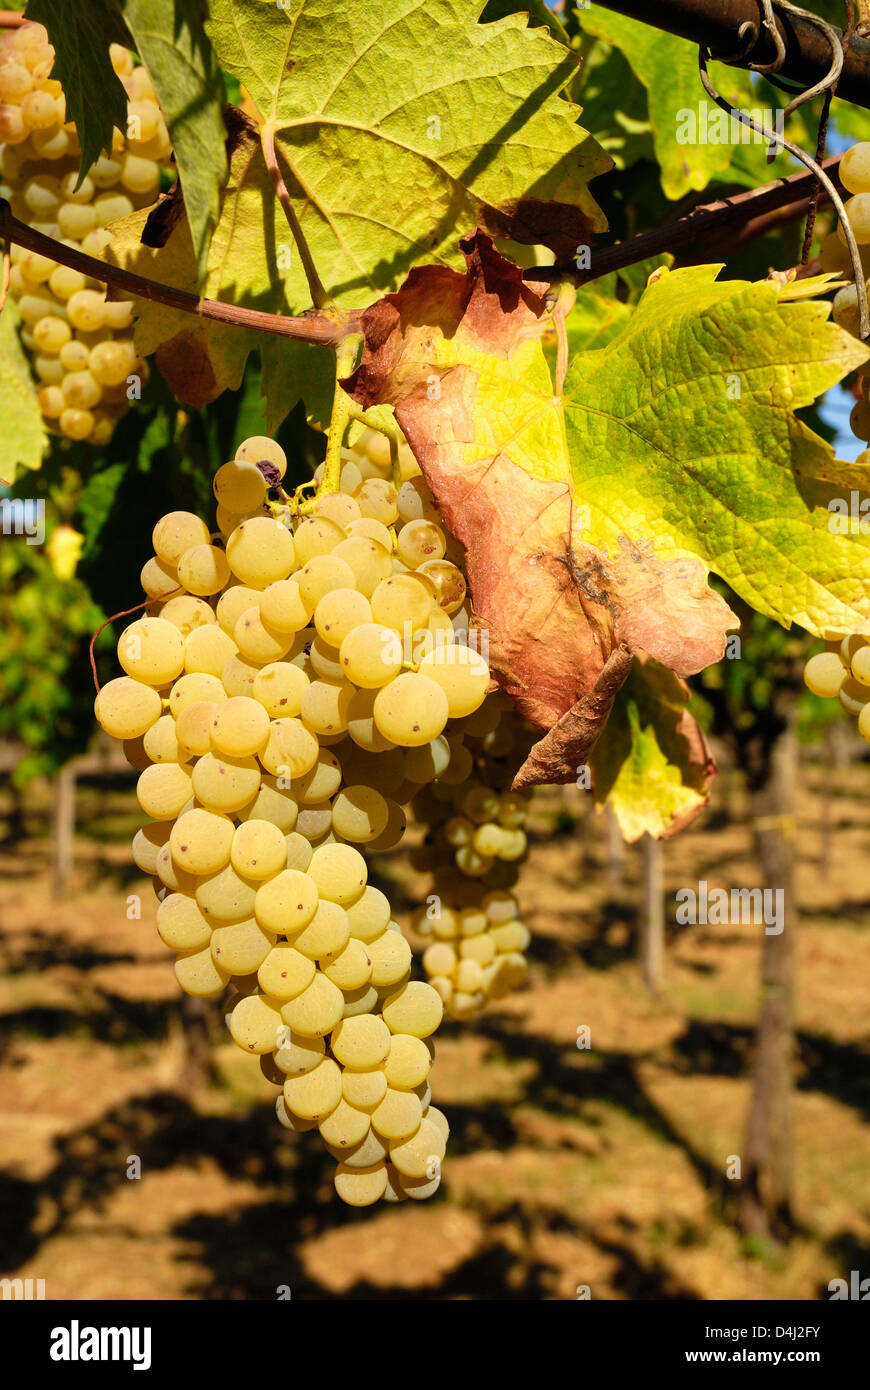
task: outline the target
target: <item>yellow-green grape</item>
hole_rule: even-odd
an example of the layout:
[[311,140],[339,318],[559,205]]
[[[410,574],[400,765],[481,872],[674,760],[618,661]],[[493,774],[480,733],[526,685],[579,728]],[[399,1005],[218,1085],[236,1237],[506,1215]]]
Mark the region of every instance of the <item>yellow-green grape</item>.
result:
[[212,926],[200,911],[194,899],[178,892],[169,894],[158,907],[156,917],[157,930],[165,945],[175,951],[194,952],[208,946],[212,933]]
[[211,730],[214,714],[218,707],[217,701],[199,701],[185,707],[180,713],[175,721],[176,739],[180,749],[189,757],[203,755],[211,750]]
[[[235,975],[246,976],[257,970],[266,958],[275,943],[275,936],[265,933],[253,918],[214,928],[210,945],[213,957],[218,965]],[[277,1045],[274,1036],[270,1041],[269,1052]]]
[[823,698],[836,698],[847,674],[837,652],[823,652],[815,655],[808,660],[804,670],[804,680],[811,692]]
[[392,1033],[405,1033],[421,1039],[427,1037],[436,1030],[441,1021],[443,1010],[442,1002],[436,991],[424,982],[413,981],[404,985],[386,1000],[383,1010],[383,1019]]
[[340,1068],[333,1059],[324,1057],[313,1067],[300,1074],[287,1075],[284,1085],[284,1099],[288,1109],[301,1118],[317,1121],[331,1113],[342,1099],[342,1084]]
[[367,843],[375,839],[386,827],[388,819],[388,807],[386,799],[374,787],[359,785],[345,786],[334,799],[332,812],[333,826],[338,835],[355,843]]
[[[312,805],[301,808],[297,822],[297,828],[313,845],[320,842],[331,832],[332,820],[331,804],[327,802],[319,805]],[[328,843],[333,843],[331,838]]]
[[392,1036],[389,1054],[384,1065],[385,1080],[392,1089],[412,1090],[426,1081],[429,1075],[432,1059],[428,1048],[422,1039],[410,1034],[398,1033]]
[[292,634],[272,628],[262,620],[259,604],[244,611],[238,619],[233,634],[233,638],[243,657],[257,664],[268,664],[279,660],[287,653],[292,641]]
[[60,414],[58,421],[61,432],[65,437],[79,441],[87,439],[93,431],[95,423],[94,418],[90,410],[67,407]]
[[320,749],[318,739],[305,726],[300,719],[287,717],[272,721],[268,742],[260,755],[260,760],[264,768],[274,775],[289,779],[301,777],[315,765]]
[[276,1116],[281,1126],[295,1133],[303,1133],[316,1128],[316,1121],[303,1119],[296,1116],[287,1108],[283,1092],[276,1099],[275,1106]]
[[136,865],[143,873],[156,874],[157,853],[169,840],[170,825],[164,822],[146,825],[136,832],[132,844],[132,856]]
[[179,748],[175,721],[171,715],[162,715],[143,737],[142,744],[144,753],[150,762],[157,763],[171,762],[178,763],[187,761],[186,750]]
[[[71,332],[69,325],[62,319],[54,315],[47,315],[38,320],[33,329],[33,339],[35,348],[40,352],[50,355],[57,354],[64,345],[70,340]],[[84,404],[94,403],[100,398],[97,394],[92,401]],[[80,404],[84,402],[69,400],[69,404]],[[68,400],[66,394],[63,399]]]
[[346,948],[350,933],[347,915],[340,905],[327,900],[319,901],[317,909],[310,921],[294,939],[294,945],[302,953],[314,960],[320,961],[321,965],[338,957]]
[[362,517],[351,522],[347,528],[349,538],[358,537],[363,537],[376,542],[389,554],[392,550],[393,542],[392,536],[387,526],[371,517]]
[[410,946],[399,930],[394,931],[388,928],[382,936],[367,944],[367,948],[372,964],[371,983],[378,988],[396,986],[405,981],[411,964],[412,954]]
[[245,695],[251,696],[253,692],[253,686],[254,680],[260,667],[255,663],[248,661],[237,652],[227,662],[221,673],[220,679],[226,697]]
[[[346,536],[344,527],[321,516],[305,519],[294,533],[294,544],[297,562],[300,567],[304,567],[309,561],[318,556],[328,555]],[[313,612],[313,602],[310,608]]]
[[318,971],[311,984],[297,996],[283,1005],[281,1016],[284,1022],[295,1032],[305,1036],[323,1036],[335,1029],[342,1017],[344,998],[340,989]]
[[369,982],[372,970],[371,958],[362,943],[354,938],[350,938],[342,950],[322,967],[326,976],[343,991],[353,990],[361,988]]
[[294,831],[285,835],[285,841],[287,852],[287,867],[303,871],[307,870],[313,851],[311,843],[299,831]]
[[294,794],[299,802],[305,805],[309,805],[321,803],[333,796],[341,785],[342,775],[341,765],[335,755],[326,749],[321,749],[315,764],[305,775],[294,782]]
[[208,753],[201,757],[194,766],[192,777],[194,794],[207,810],[230,813],[238,811],[253,799],[260,785],[260,770],[254,757],[234,757],[224,754]]
[[841,182],[848,191],[857,194],[870,192],[870,142],[863,141],[857,143],[845,152],[841,158],[838,171]]
[[180,816],[173,826],[169,839],[174,861],[181,868],[195,875],[208,875],[216,872],[229,862],[234,832],[233,822],[226,817],[198,808],[194,808]]
[[290,944],[280,942],[271,949],[258,967],[258,983],[265,993],[283,1002],[295,997],[307,989],[314,979],[316,964]]
[[319,1124],[320,1135],[331,1150],[351,1149],[362,1142],[370,1131],[370,1118],[368,1114],[350,1105],[343,1096],[336,1109]]
[[283,870],[286,863],[286,847],[285,836],[279,828],[265,820],[252,819],[245,822],[236,829],[231,846],[231,862],[237,873],[245,877],[257,880],[269,879]]
[[422,1107],[420,1099],[415,1091],[399,1090],[388,1086],[385,1097],[371,1115],[371,1123],[380,1135],[391,1141],[401,1141],[416,1133],[422,1120]]
[[129,739],[142,736],[160,717],[162,710],[162,700],[156,690],[126,676],[116,678],[108,682],[101,688],[94,705],[95,717],[103,729],[113,737],[119,739]]
[[189,595],[178,595],[167,601],[160,611],[160,617],[176,626],[184,639],[197,628],[216,625],[215,611],[202,599]]
[[498,952],[520,953],[526,950],[531,940],[531,935],[526,926],[517,920],[494,926],[488,935]]
[[406,772],[411,781],[423,783],[433,781],[441,776],[448,768],[451,758],[451,748],[446,738],[442,735],[427,744],[409,749],[405,755]]
[[367,599],[354,588],[338,588],[330,591],[319,600],[314,611],[314,624],[319,637],[330,647],[339,649],[344,638],[357,627],[371,622],[371,608]]
[[190,673],[179,678],[174,684],[169,694],[170,711],[177,720],[184,710],[199,702],[221,702],[228,698],[220,679],[210,673]]
[[159,166],[155,160],[128,153],[123,158],[120,181],[124,187],[137,196],[156,195],[159,187]]
[[365,889],[367,878],[367,868],[363,856],[350,845],[330,844],[316,848],[314,852],[308,871],[321,897],[341,905],[353,903]]
[[365,1168],[353,1168],[344,1163],[339,1163],[334,1178],[336,1193],[345,1204],[356,1207],[364,1207],[372,1205],[384,1195],[387,1184],[387,1170],[385,1164],[381,1163]]
[[439,941],[432,944],[423,952],[422,963],[427,976],[446,976],[452,978],[457,962],[457,955],[453,948],[446,942]]
[[391,480],[373,478],[365,481],[360,488],[356,498],[360,514],[364,517],[374,519],[386,526],[392,525],[399,519],[398,498],[397,490]]
[[271,583],[287,578],[294,567],[295,557],[293,537],[281,521],[272,517],[255,517],[240,524],[228,539],[226,555],[233,572],[243,583],[258,589],[264,589]]
[[424,1117],[415,1133],[410,1137],[390,1145],[390,1160],[399,1173],[408,1178],[417,1179],[432,1179],[440,1170],[440,1164],[446,1154],[446,1140],[436,1124]]
[[379,689],[395,678],[401,669],[403,653],[401,639],[390,626],[366,622],[355,628],[346,635],[340,645],[339,659],[341,667],[348,680],[365,689]]
[[439,647],[422,658],[418,668],[420,674],[428,677],[440,685],[447,699],[450,718],[461,718],[474,712],[482,703],[490,683],[489,666],[482,656],[472,648],[462,644]]
[[455,863],[462,873],[469,877],[477,878],[482,877],[491,869],[493,861],[491,857],[480,855],[472,845],[465,845],[457,849],[455,855]]
[[862,685],[870,686],[870,643],[865,639],[861,639],[861,644],[852,654],[850,665],[852,677]]
[[[334,547],[333,556],[351,569],[357,590],[370,600],[377,586],[388,579],[392,573],[391,540],[387,532],[388,541],[387,545],[375,538],[354,533]],[[361,520],[350,525],[365,524]]]
[[204,544],[198,544],[191,547],[183,553],[178,562],[178,574],[180,582],[190,593],[203,597],[215,594],[225,587],[230,578],[230,568],[227,557],[224,552],[215,546]]
[[302,696],[310,677],[291,662],[270,662],[254,676],[253,695],[271,718],[294,717],[302,710]]
[[370,1014],[379,1007],[379,995],[377,989],[369,983],[354,990],[343,991],[344,1001],[343,1018],[355,1017]]
[[260,596],[258,591],[247,586],[234,584],[226,589],[218,600],[215,611],[217,622],[223,631],[231,638],[238,620],[242,613],[259,602]]
[[841,706],[850,714],[858,716],[866,703],[870,700],[870,687],[864,685],[847,675],[837,693]]
[[331,554],[318,554],[304,564],[295,575],[303,603],[313,612],[322,598],[334,589],[351,589],[355,588],[353,570],[344,560]]
[[399,530],[397,537],[397,551],[399,559],[410,569],[415,569],[429,561],[443,560],[446,549],[446,542],[444,533],[438,525],[428,520],[416,520],[408,523]]
[[281,1014],[259,994],[253,994],[239,1000],[232,1012],[230,1020],[230,1029],[233,1039],[243,1050],[257,1054],[263,1054],[274,1050],[281,1026]]
[[119,662],[127,674],[146,684],[160,686],[167,684],[180,674],[184,665],[184,641],[174,625],[159,617],[139,619],[128,626],[119,638],[117,650]]
[[459,934],[464,938],[470,938],[484,932],[488,929],[488,917],[480,904],[475,906],[462,908],[459,913]]
[[[259,819],[271,822],[281,830],[286,839],[296,826],[298,813],[298,802],[289,789],[278,787],[278,779],[268,773],[262,780],[255,799],[237,813],[239,820],[243,822],[252,819]],[[299,865],[288,865],[288,867],[299,867]]]
[[[259,601],[260,615],[263,621],[276,631],[294,633],[301,631],[309,624],[314,606],[304,599],[299,585],[295,579],[285,579],[272,582],[258,595],[254,590],[248,590],[253,596],[253,602]],[[225,598],[234,591],[229,590]],[[240,609],[238,616],[245,609]]]
[[433,599],[426,582],[411,574],[396,574],[378,584],[371,597],[371,607],[374,622],[394,629],[401,634],[425,627],[432,611]]
[[365,1071],[344,1070],[342,1076],[342,1089],[344,1099],[355,1108],[370,1114],[378,1106],[385,1096],[387,1088],[387,1078],[383,1070],[377,1068]]
[[257,881],[245,879],[238,875],[232,865],[228,864],[216,873],[201,879],[197,882],[194,891],[197,903],[206,917],[217,922],[232,922],[250,919],[254,915],[256,896],[259,885]]
[[247,696],[234,696],[217,706],[212,722],[211,735],[212,750],[236,758],[244,758],[254,755],[264,748],[269,737],[271,724],[268,713],[257,700]]
[[866,741],[870,742],[870,705],[864,705],[858,718],[858,731],[861,737]]
[[240,462],[258,464],[267,464],[277,471],[277,482],[282,479],[286,471],[287,463],[286,454],[279,444],[265,436],[251,436],[242,442],[236,452],[235,459]]
[[324,516],[344,527],[352,520],[358,518],[361,514],[359,503],[354,498],[338,493],[320,495],[315,499],[313,509],[315,514]]
[[[274,1055],[276,1067],[287,1076],[298,1076],[308,1073],[318,1066],[325,1055],[325,1040],[322,1036],[306,1037],[293,1033],[285,1024],[279,1036],[279,1045]],[[267,962],[264,962],[261,970],[267,969]],[[274,949],[278,951],[283,949],[279,946]],[[271,974],[267,977],[273,979]]]
[[216,622],[193,628],[185,639],[185,669],[190,675],[199,674],[206,676],[214,676],[215,680],[221,680],[228,662],[239,650],[232,638]]
[[354,1017],[342,1019],[335,1028],[331,1038],[331,1049],[335,1058],[344,1067],[359,1071],[382,1067],[388,1058],[391,1046],[391,1033],[383,1020],[372,1014],[365,1014]]
[[[168,565],[176,567],[183,554],[195,545],[208,544],[210,539],[208,528],[204,522],[194,514],[186,511],[174,511],[163,516],[155,526],[152,535],[152,543],[156,555]],[[106,347],[112,344],[102,343],[96,347]]]
[[206,947],[197,951],[179,955],[175,964],[175,973],[179,984],[186,993],[194,997],[213,998],[221,994],[229,981],[231,975],[214,962],[210,949]]
[[[445,615],[452,615],[458,612],[465,600],[467,591],[466,581],[460,569],[451,562],[442,558],[425,561],[417,568],[416,573],[425,576],[434,586],[439,607]],[[429,523],[412,523],[417,526]]]
[[403,746],[412,747],[429,743],[442,732],[449,716],[448,697],[441,685],[426,674],[404,672],[378,691],[374,704],[374,720],[380,732],[393,743]]
[[309,683],[302,694],[300,705],[301,718],[306,728],[314,734],[328,736],[344,732],[348,726],[348,711],[355,688],[348,682],[332,682],[319,679]]
[[144,812],[156,820],[170,820],[178,816],[193,793],[191,772],[179,764],[163,763],[147,768],[140,776],[137,783],[137,797]]
[[363,943],[367,943],[380,937],[386,930],[390,920],[390,903],[382,891],[367,883],[362,893],[346,907],[350,935]]
[[[845,203],[845,211],[856,241],[860,245],[867,244],[870,240],[870,193],[859,193]],[[845,243],[845,233],[842,225],[837,229],[841,240]]]
[[173,892],[180,892],[189,897],[193,897],[199,882],[197,877],[176,866],[171,853],[171,847],[167,841],[157,853],[155,872],[161,883]]
[[293,935],[307,926],[315,916],[319,903],[317,884],[308,874],[297,870],[284,870],[258,888],[254,909],[257,920],[264,929],[282,935]]

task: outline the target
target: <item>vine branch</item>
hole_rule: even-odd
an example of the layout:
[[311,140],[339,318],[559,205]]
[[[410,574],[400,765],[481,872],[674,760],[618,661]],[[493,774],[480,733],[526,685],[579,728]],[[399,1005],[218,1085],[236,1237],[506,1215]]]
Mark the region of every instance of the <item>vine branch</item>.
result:
[[[72,268],[125,294],[159,303],[204,318],[336,349],[351,334],[361,331],[361,310],[338,313],[313,312],[299,317],[285,316],[205,299],[98,260],[37,231],[13,216],[8,203],[0,198],[0,238]],[[528,268],[522,273],[527,281],[569,280],[579,286],[662,253],[697,246],[702,237],[709,246],[744,231],[760,235],[769,228],[764,214],[793,207],[799,216],[814,188],[814,174],[802,172],[700,207],[674,222],[611,247],[593,251],[593,265],[587,270],[552,265]],[[821,165],[830,176],[835,174],[841,156],[832,156]]]
[[335,308],[320,279],[309,247],[279,167],[274,138],[274,123],[269,119],[262,126],[260,136],[264,160],[278,198],[284,211],[305,272],[314,307],[318,310]]

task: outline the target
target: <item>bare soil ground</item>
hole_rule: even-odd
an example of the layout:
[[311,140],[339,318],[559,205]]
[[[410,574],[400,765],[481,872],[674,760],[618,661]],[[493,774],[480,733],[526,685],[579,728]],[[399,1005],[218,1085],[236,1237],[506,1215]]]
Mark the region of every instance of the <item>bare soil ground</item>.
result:
[[[209,1067],[197,1068],[184,1039],[197,1020],[179,997],[168,954],[155,934],[153,894],[129,860],[129,838],[141,819],[128,788],[82,787],[74,880],[60,901],[50,896],[50,843],[40,827],[48,790],[32,797],[29,837],[0,849],[0,1275],[45,1278],[48,1299],[273,1299],[285,1284],[296,1299],[575,1299],[581,1285],[601,1299],[817,1299],[830,1281],[856,1268],[870,1275],[870,766],[823,772],[830,792],[824,807],[819,766],[806,769],[799,807],[801,920],[796,1111],[796,1236],[784,1251],[748,1245],[735,1230],[726,1164],[741,1149],[758,989],[759,927],[674,926],[674,892],[680,886],[751,886],[759,882],[745,804],[721,783],[711,812],[665,849],[670,923],[665,989],[654,999],[639,982],[635,958],[638,853],[629,849],[622,889],[607,888],[602,830],[574,792],[544,794],[533,819],[534,847],[518,894],[535,939],[530,986],[471,1025],[444,1025],[438,1034],[432,1093],[453,1126],[442,1190],[432,1202],[352,1211],[334,1199],[330,1161],[316,1134],[293,1137],[279,1129],[258,1066],[227,1040],[218,1004],[207,1008]],[[396,905],[406,909],[422,882],[398,855],[383,865]],[[127,919],[132,894],[141,894],[142,920]],[[576,1048],[579,1025],[591,1028],[591,1049]]]

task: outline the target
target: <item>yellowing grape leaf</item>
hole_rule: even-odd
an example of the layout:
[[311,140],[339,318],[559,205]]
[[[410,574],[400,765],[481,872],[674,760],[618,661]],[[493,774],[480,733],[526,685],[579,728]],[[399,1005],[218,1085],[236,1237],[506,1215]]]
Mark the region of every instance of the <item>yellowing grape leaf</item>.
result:
[[48,439],[29,362],[18,333],[19,317],[17,306],[10,296],[0,314],[0,418],[4,422],[0,434],[0,484],[12,484],[19,468],[34,470],[40,468]]
[[777,285],[716,281],[716,266],[657,272],[639,302],[604,347],[574,355],[561,397],[555,397],[541,342],[546,319],[543,296],[479,234],[462,242],[469,261],[465,277],[439,265],[413,270],[403,288],[363,313],[366,353],[348,388],[363,405],[391,402],[450,528],[466,549],[471,592],[479,622],[489,629],[492,666],[528,717],[551,732],[533,753],[518,781],[574,780],[577,764],[593,746],[634,651],[644,652],[684,677],[720,659],[734,615],[706,581],[713,568],[758,611],[811,629],[870,630],[870,560],[867,537],[831,534],[828,502],[846,489],[870,486],[870,468],[845,464],[793,414],[867,357],[866,349],[828,321],[829,305],[780,299]]
[[207,31],[223,66],[247,88],[263,116],[275,123],[280,160],[320,277],[339,303],[362,305],[377,291],[396,287],[409,267],[424,256],[459,265],[458,238],[479,225],[500,237],[547,246],[568,257],[607,222],[586,188],[590,178],[607,170],[612,163],[577,121],[579,109],[559,95],[578,67],[578,58],[542,28],[527,28],[527,15],[511,15],[490,24],[477,24],[484,0],[368,0],[351,11],[341,0],[211,0]]
[[469,262],[466,276],[436,265],[413,271],[402,289],[363,313],[366,353],[349,387],[364,406],[391,402],[452,532],[465,547],[470,587],[478,620],[489,629],[490,663],[526,715],[548,729],[571,711],[586,730],[562,729],[534,780],[573,780],[577,768],[569,761],[578,747],[590,748],[630,667],[630,652],[644,650],[686,675],[720,658],[734,615],[707,583],[704,565],[685,555],[664,564],[641,532],[622,534],[610,548],[589,544],[583,533],[582,495],[572,489],[561,402],[555,396],[541,342],[547,323],[543,293],[522,281],[520,270],[495,252],[489,238],[480,232],[462,244]]
[[598,807],[609,801],[615,811],[624,839],[633,841],[646,831],[657,838],[668,838],[684,828],[706,805],[709,787],[715,774],[715,764],[703,733],[687,709],[689,690],[679,678],[655,661],[636,658],[628,679],[616,696],[610,718],[591,756],[594,796]]

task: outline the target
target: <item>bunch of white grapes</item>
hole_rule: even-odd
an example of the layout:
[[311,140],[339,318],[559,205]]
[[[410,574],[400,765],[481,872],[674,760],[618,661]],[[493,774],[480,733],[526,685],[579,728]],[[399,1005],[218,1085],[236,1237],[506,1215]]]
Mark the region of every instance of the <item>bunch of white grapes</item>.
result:
[[[168,132],[147,71],[123,48],[113,44],[110,58],[129,96],[126,133],[115,131],[112,153],[100,157],[78,183],[79,147],[74,124],[67,121],[62,85],[51,76],[55,52],[42,25],[30,23],[0,36],[0,195],[9,201],[15,216],[38,231],[91,256],[97,256],[111,240],[109,225],[157,199],[161,166],[167,167],[171,150]],[[21,334],[39,384],[39,404],[49,426],[69,438],[104,445],[146,379],[147,369],[136,353],[132,335],[133,303],[125,300],[108,300],[104,285],[52,259],[12,245],[10,291],[17,302],[23,325]]]
[[804,672],[805,683],[814,694],[823,698],[837,698],[843,709],[857,718],[857,726],[860,736],[870,743],[870,638],[857,635],[838,636],[832,634],[825,643],[825,650],[811,657],[806,664]]
[[[844,188],[854,195],[844,205],[857,243],[865,277],[870,273],[870,142],[859,142],[846,151],[840,162],[839,175]],[[835,273],[853,282],[838,291],[833,302],[833,318],[836,323],[854,336],[860,336],[858,299],[852,264],[842,226],[822,240],[820,263],[823,270]],[[870,442],[870,404],[866,397],[867,367],[859,368],[863,394],[852,409],[849,425],[856,437],[864,442]]]
[[510,784],[535,735],[503,696],[491,696],[481,708],[461,723],[471,762],[468,778],[458,783],[437,782],[417,800],[417,817],[429,823],[427,839],[414,857],[416,866],[432,873],[432,891],[412,918],[412,930],[428,943],[421,958],[428,980],[439,993],[449,1016],[461,1020],[475,1016],[490,1002],[504,997],[525,980],[528,968],[525,953],[531,939],[511,890],[519,876],[519,867],[528,852],[525,825],[531,793],[511,791]]
[[262,437],[247,440],[214,477],[219,534],[190,512],[172,512],[158,522],[141,580],[153,612],[129,624],[117,642],[123,674],[101,688],[94,709],[102,728],[123,741],[128,760],[138,770],[137,799],[152,821],[133,841],[135,863],[155,878],[160,938],[176,953],[176,976],[187,993],[210,999],[233,987],[227,1022],[239,1047],[262,1058],[265,1075],[283,1084],[278,1116],[289,1129],[317,1127],[338,1163],[335,1189],[350,1204],[426,1197],[438,1188],[447,1122],[429,1103],[429,1043],[443,1015],[442,996],[427,983],[410,980],[412,954],[383,894],[368,883],[364,848],[374,853],[399,843],[405,827],[404,807],[428,782],[465,780],[475,760],[465,740],[489,736],[474,722],[491,687],[488,663],[467,639],[469,613],[462,571],[446,557],[447,543],[415,461],[404,452],[404,483],[396,489],[375,435],[364,451],[347,451],[339,491],[315,497],[304,515],[268,498],[287,468],[281,447]]

